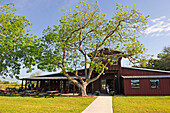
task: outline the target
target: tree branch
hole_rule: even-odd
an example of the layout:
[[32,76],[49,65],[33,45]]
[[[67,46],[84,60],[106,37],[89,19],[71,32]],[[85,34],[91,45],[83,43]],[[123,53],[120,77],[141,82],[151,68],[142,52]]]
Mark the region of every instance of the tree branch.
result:
[[82,87],[82,85],[76,80],[70,76],[69,77],[68,73],[64,72],[63,74],[71,81],[79,87]]
[[99,78],[104,71],[104,67],[107,66],[108,62],[107,62],[102,69],[102,71],[97,75],[99,76],[95,76],[97,77],[90,79],[92,80],[87,81],[87,84],[91,83],[92,82],[93,82]]

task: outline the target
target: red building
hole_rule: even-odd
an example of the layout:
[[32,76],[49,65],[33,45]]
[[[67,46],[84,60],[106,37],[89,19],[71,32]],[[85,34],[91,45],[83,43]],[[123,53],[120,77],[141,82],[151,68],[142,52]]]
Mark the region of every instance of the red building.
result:
[[128,68],[122,67],[121,74],[122,79],[123,77],[124,91],[124,95],[170,95],[170,72],[166,71],[156,70],[149,69],[135,68]]
[[[117,95],[118,94],[131,95],[170,95],[170,71],[165,71],[149,69],[139,68],[121,67],[121,58],[117,59],[119,61],[115,60],[113,65],[108,65],[108,70],[105,70],[105,75],[101,75],[99,79],[94,82],[89,84],[87,88],[87,92],[89,93],[93,93],[98,90],[102,93],[106,93],[106,86],[109,85],[109,89],[115,91]],[[40,87],[42,91],[53,90],[57,89],[58,90],[65,93],[70,92],[79,92],[79,89],[72,83],[63,75],[59,73],[54,74],[46,75],[36,77],[28,78],[22,78],[22,85],[24,80],[25,82],[25,90],[27,87],[27,82],[36,81],[37,81],[36,87]],[[101,50],[104,54],[114,54],[121,53],[118,51],[110,51],[107,49],[103,50],[105,51]],[[83,69],[78,71],[79,75],[84,76],[84,71]],[[93,71],[92,77],[94,77],[98,75],[98,73],[94,72]],[[76,77],[73,73],[69,73],[72,77],[76,79]]]

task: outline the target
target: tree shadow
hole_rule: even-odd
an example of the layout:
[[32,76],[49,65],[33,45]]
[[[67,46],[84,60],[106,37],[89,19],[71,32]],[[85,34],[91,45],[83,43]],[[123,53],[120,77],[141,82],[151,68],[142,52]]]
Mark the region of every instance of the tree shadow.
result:
[[[46,97],[43,95],[34,95],[30,96],[18,94],[9,94],[3,95],[5,94],[0,94],[0,97],[24,97],[22,98],[26,97],[39,98],[44,98]],[[60,96],[54,96],[54,98],[56,97],[67,97],[69,96],[62,95]],[[45,98],[53,98],[53,97],[48,96]]]

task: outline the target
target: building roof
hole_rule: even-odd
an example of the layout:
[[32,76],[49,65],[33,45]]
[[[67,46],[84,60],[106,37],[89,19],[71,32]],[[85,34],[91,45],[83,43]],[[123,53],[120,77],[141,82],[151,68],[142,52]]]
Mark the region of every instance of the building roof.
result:
[[122,78],[170,78],[170,75],[153,75],[155,76],[151,75],[153,76],[149,75],[144,75],[140,76],[122,76]]
[[[55,73],[49,74],[41,75],[37,77],[26,78],[22,78],[19,80],[33,80],[34,78],[34,80],[49,79],[67,79],[67,77],[63,76],[56,76],[62,73],[57,72]],[[134,69],[138,70],[151,71],[157,72],[170,73],[170,71],[159,70],[151,69],[143,68],[129,67],[121,67],[123,68]],[[160,77],[157,75],[149,75],[147,76],[154,77],[152,76]],[[80,69],[77,71],[82,71],[85,69]],[[51,77],[49,76],[53,76],[51,75],[57,75],[54,77],[55,76]],[[72,78],[77,78],[75,76]],[[81,77],[84,79],[86,78]],[[136,75],[132,76],[135,77],[135,76]],[[138,78],[140,77],[138,76],[137,76]],[[127,75],[126,78],[128,77]]]
[[[19,79],[21,80],[56,80],[67,79],[67,77],[65,76],[57,76],[55,77],[36,77],[24,78]],[[76,79],[78,78],[74,76],[72,78]],[[81,77],[84,79],[85,79],[85,77]]]
[[159,72],[170,73],[170,71],[160,70],[152,69],[142,68],[130,67],[121,67],[123,68],[136,69],[138,70],[151,71]]

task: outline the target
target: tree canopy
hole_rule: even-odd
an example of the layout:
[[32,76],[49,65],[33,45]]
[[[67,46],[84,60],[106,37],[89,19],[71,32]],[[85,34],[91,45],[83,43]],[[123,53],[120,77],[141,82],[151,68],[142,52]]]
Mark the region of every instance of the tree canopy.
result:
[[[98,2],[90,4],[85,3],[85,1],[81,1],[74,11],[70,10],[62,9],[65,11],[65,15],[61,17],[60,23],[59,25],[55,25],[44,30],[42,39],[41,37],[41,41],[38,47],[38,51],[35,56],[38,68],[42,70],[55,71],[58,69],[70,80],[79,87],[82,91],[82,95],[86,96],[86,86],[90,83],[96,80],[103,74],[105,69],[108,69],[107,65],[108,63],[112,64],[113,58],[116,57],[118,58],[123,57],[127,58],[131,61],[139,61],[143,57],[143,53],[145,50],[144,46],[138,40],[138,38],[141,34],[146,28],[146,24],[149,16],[145,16],[134,8],[129,8],[128,6],[124,6],[119,4],[116,5],[116,11],[110,19],[106,19],[106,14],[102,14],[99,8]],[[123,51],[123,53],[117,54],[113,56],[105,56],[101,58],[99,57],[101,53],[100,54],[99,50],[105,47],[110,48],[110,49]],[[85,71],[85,80],[79,75],[77,70],[84,67]],[[73,72],[78,79],[78,80],[74,79],[67,73],[68,71]],[[92,78],[92,72],[97,70],[98,74],[96,77]],[[89,52],[91,54],[89,57]]]
[[20,72],[20,70],[22,66],[31,69],[30,64],[33,64],[28,62],[30,62],[31,61],[27,61],[27,57],[29,57],[32,55],[26,56],[29,55],[25,53],[28,53],[30,50],[31,46],[33,46],[33,41],[35,41],[33,38],[33,36],[29,35],[29,33],[26,28],[27,27],[31,25],[31,23],[23,16],[19,16],[15,14],[16,9],[15,8],[13,3],[8,3],[10,4],[0,5],[0,75],[4,77],[7,76],[13,77],[14,75],[17,79],[19,77],[17,76]]

